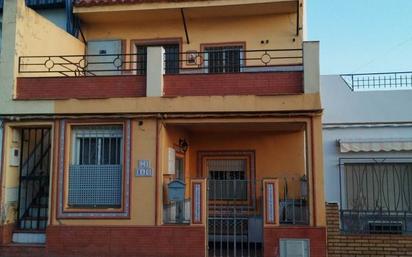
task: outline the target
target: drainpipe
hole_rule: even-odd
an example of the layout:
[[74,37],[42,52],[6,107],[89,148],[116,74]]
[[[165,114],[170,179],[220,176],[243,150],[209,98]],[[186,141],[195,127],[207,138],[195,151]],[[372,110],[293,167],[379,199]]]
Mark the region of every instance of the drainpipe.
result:
[[4,125],[3,120],[0,119],[0,176],[1,176],[3,168],[2,169],[3,161],[3,143],[4,139],[3,141]]

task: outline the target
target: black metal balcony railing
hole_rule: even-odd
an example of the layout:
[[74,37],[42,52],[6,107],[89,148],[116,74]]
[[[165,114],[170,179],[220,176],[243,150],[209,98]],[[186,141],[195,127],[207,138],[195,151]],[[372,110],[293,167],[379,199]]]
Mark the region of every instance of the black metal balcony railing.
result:
[[46,76],[61,75],[70,77],[85,76],[106,76],[136,74],[141,74],[145,72],[146,64],[146,59],[144,54],[105,54],[103,55],[72,55],[50,56],[25,56],[19,57],[19,73],[26,74],[42,74]]
[[352,74],[346,74],[340,75],[344,80],[352,91],[382,90],[407,89],[412,89],[412,72],[393,72],[391,73],[374,73]]
[[280,180],[280,185],[282,189],[280,193],[279,206],[279,212],[280,224],[303,225],[309,225],[309,216],[308,193],[308,187],[305,175],[303,178],[297,179],[292,178]]
[[403,159],[401,163],[390,159],[381,160],[361,159],[355,160],[348,160],[344,164],[341,160],[340,171],[341,197],[341,203],[340,207],[342,230],[347,233],[364,234],[410,234],[412,231],[412,162]]
[[302,49],[276,49],[254,50],[243,50],[237,47],[230,47],[218,48],[211,47],[209,50],[201,52],[179,52],[177,57],[174,53],[165,53],[165,61],[166,71],[170,70],[173,73],[225,73],[248,72],[257,72],[280,71],[288,70],[285,66],[289,66],[290,70],[296,70],[296,66],[301,66],[303,63],[303,53]]
[[163,209],[164,224],[189,224],[191,220],[191,199],[185,199],[181,201],[168,201],[168,203],[164,204]]
[[[303,53],[302,49],[246,50],[226,48],[222,50],[211,50],[203,52],[166,52],[164,57],[165,61],[165,73],[170,74],[203,73],[223,73],[277,71],[302,71]],[[128,75],[142,75],[146,74],[147,61],[147,53],[139,54],[115,54],[93,55],[71,55],[49,56],[23,56],[19,57],[19,73],[24,74],[42,74],[39,76],[67,76],[71,77],[84,76],[105,76]]]

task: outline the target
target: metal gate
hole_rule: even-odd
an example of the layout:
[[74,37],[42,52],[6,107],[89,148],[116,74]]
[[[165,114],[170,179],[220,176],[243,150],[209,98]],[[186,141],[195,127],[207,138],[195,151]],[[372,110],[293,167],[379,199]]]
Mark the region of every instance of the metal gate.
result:
[[51,144],[50,129],[46,128],[22,128],[21,133],[20,180],[18,202],[18,228],[24,230],[43,230],[47,227],[48,213],[50,164],[51,148]]
[[230,172],[210,172],[208,183],[208,237],[209,257],[258,257],[263,256],[263,227],[262,204],[262,188],[261,183],[255,180],[245,180],[242,174],[236,171]]
[[393,158],[375,159],[359,158],[355,159],[343,158],[340,161],[340,208],[342,230],[348,233],[361,234],[412,234],[412,160],[409,158]]

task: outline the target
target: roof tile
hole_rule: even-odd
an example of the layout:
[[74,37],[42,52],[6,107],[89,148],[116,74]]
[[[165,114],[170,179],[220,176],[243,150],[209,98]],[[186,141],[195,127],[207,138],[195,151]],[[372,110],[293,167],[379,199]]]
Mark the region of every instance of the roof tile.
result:
[[129,4],[148,3],[169,2],[179,2],[200,1],[209,1],[207,0],[75,0],[75,5],[78,6],[87,6],[108,5]]

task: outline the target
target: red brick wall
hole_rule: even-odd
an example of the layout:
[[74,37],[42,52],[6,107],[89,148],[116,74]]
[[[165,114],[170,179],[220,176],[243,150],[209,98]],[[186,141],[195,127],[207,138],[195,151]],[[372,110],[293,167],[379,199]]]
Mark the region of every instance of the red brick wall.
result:
[[72,98],[79,99],[92,99],[122,97],[133,97],[146,96],[146,76],[97,76],[95,77],[53,77],[31,78],[17,78],[17,90],[16,99],[21,100],[37,100],[68,99]]
[[7,245],[5,246],[0,246],[0,257],[46,257],[46,250],[45,246],[25,245],[24,246],[18,245]]
[[272,228],[264,228],[264,257],[278,257],[279,251],[279,240],[288,238],[295,239],[310,239],[310,256],[317,257],[327,257],[326,242],[326,228],[308,227],[274,227]]
[[[239,73],[217,74],[189,74],[165,75],[164,80],[164,86],[165,96],[198,96],[221,95],[263,95],[296,94],[303,93],[303,72],[267,72],[263,73]],[[73,77],[43,77],[33,78],[23,77],[17,78],[16,100],[41,100],[78,99],[93,99],[123,97],[139,97],[146,96],[146,76],[117,76]]]
[[328,203],[326,206],[328,241],[328,257],[352,257],[350,256],[359,257],[395,257],[412,256],[412,236],[410,235],[346,235],[341,232],[340,227],[339,209],[337,204]]
[[240,73],[218,74],[191,74],[169,75],[165,75],[164,80],[164,88],[165,96],[198,96],[221,95],[267,95],[290,94],[296,94],[303,93],[303,72],[269,72],[265,73]]
[[47,229],[47,256],[52,257],[56,256],[61,257],[121,257],[125,256],[132,257],[199,257],[205,256],[205,227],[181,226],[136,227],[102,227],[80,226],[52,226]]

